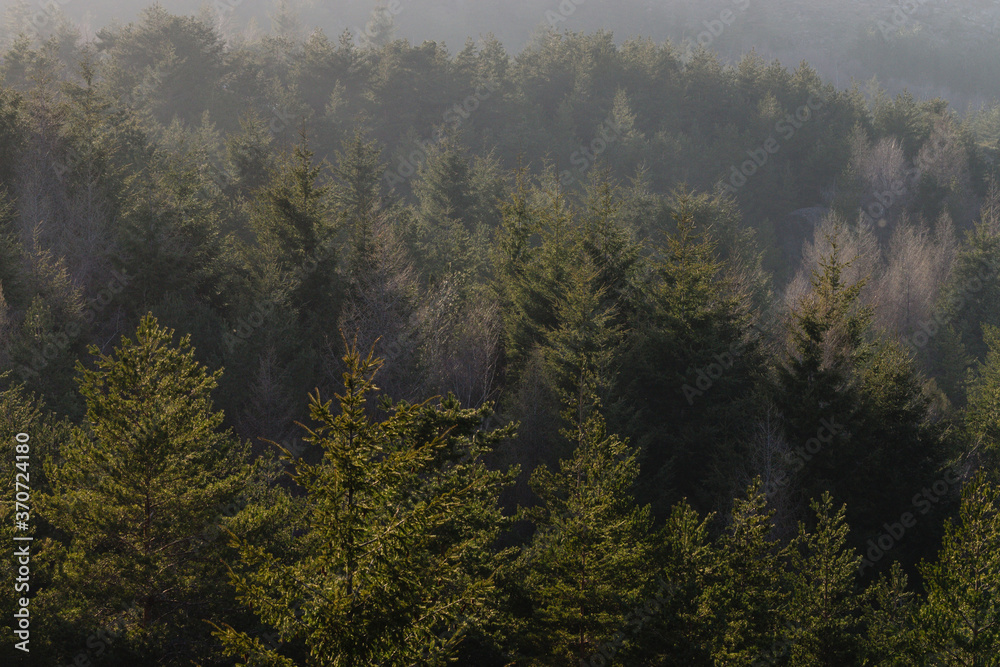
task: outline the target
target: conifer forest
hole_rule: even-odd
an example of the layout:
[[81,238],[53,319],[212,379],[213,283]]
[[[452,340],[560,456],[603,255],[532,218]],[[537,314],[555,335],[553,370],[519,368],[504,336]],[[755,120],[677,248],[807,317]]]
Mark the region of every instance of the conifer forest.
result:
[[0,665],[58,667],[662,667],[1000,667],[1000,0],[352,0],[0,0],[0,541],[3,551]]

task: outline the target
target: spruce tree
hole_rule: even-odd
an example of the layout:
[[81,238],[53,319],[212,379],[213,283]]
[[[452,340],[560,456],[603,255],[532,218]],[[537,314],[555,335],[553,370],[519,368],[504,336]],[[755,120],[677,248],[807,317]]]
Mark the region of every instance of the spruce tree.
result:
[[87,407],[86,420],[45,464],[53,490],[38,500],[40,511],[65,539],[55,553],[60,569],[47,593],[50,606],[59,605],[62,618],[80,628],[80,636],[114,625],[121,630],[115,650],[122,659],[156,660],[158,664],[186,664],[196,656],[207,660],[216,651],[203,619],[234,611],[220,558],[227,550],[226,540],[218,538],[220,528],[232,523],[245,505],[257,501],[262,490],[261,468],[249,462],[247,446],[222,429],[223,415],[213,409],[211,393],[221,372],[209,373],[195,360],[188,336],[172,346],[173,332],[160,327],[150,314],[141,320],[134,338],[124,338],[110,357],[91,347],[96,359],[92,370],[78,362],[78,383]]
[[963,492],[958,522],[946,521],[941,549],[935,561],[922,563],[920,569],[928,596],[919,611],[919,639],[923,650],[936,664],[977,666],[994,664],[1000,647],[1000,619],[998,615],[1000,584],[1000,496],[997,487],[980,475],[968,483]]
[[772,512],[767,510],[765,495],[758,480],[748,488],[746,499],[736,498],[733,503],[730,524],[717,541],[716,556],[701,599],[703,617],[710,628],[705,643],[714,664],[750,665],[766,656],[787,654],[787,618],[784,613],[789,593],[785,590],[778,547],[770,538]]
[[[324,456],[318,464],[296,459],[294,478],[305,492],[295,524],[301,528],[289,552],[276,554],[254,542],[237,540],[241,560],[233,565],[232,581],[244,603],[288,645],[301,647],[306,664],[322,666],[443,664],[456,654],[463,639],[490,617],[495,564],[488,551],[503,521],[496,501],[507,480],[506,474],[487,471],[481,459],[498,438],[509,436],[509,429],[492,433],[480,429],[489,410],[462,410],[452,398],[433,404],[382,403],[388,413],[376,421],[370,414],[379,360],[362,356],[351,346],[344,358],[343,393],[337,395],[337,410],[314,394],[309,408],[314,424],[305,440],[321,448]],[[225,625],[216,627],[229,655],[240,655],[254,664],[293,665],[285,650],[270,647],[258,638]]]
[[969,232],[956,258],[948,282],[942,289],[941,304],[946,321],[955,327],[965,348],[973,358],[981,360],[986,356],[987,346],[982,336],[983,325],[1000,326],[1000,318],[997,314],[1000,301],[1000,189],[995,184],[983,208],[980,219]]
[[871,327],[872,307],[861,302],[862,281],[845,284],[844,272],[851,262],[842,260],[838,244],[831,238],[831,250],[812,277],[812,288],[792,313],[785,357],[776,370],[775,400],[782,413],[786,435],[792,450],[785,456],[793,487],[809,498],[829,491],[837,502],[847,502],[848,519],[855,532],[850,541],[858,547],[869,538],[877,538],[886,512],[898,516],[908,509],[911,490],[929,482],[935,468],[943,463],[939,429],[929,422],[929,404],[911,360],[898,343],[884,339]]
[[980,446],[981,453],[991,463],[998,461],[998,449],[1000,449],[1000,328],[986,325],[983,330],[983,337],[987,352],[985,356],[968,375],[967,394],[966,425],[970,438]]
[[642,602],[641,595],[652,576],[649,566],[651,521],[648,507],[636,507],[630,491],[638,474],[636,452],[616,436],[607,434],[603,418],[594,410],[569,433],[575,440],[576,450],[555,472],[542,465],[532,474],[530,484],[540,503],[523,511],[536,530],[520,561],[524,590],[532,609],[522,628],[524,654],[532,656],[535,664],[561,665],[582,661],[587,664],[595,657],[622,649],[621,642],[615,642],[615,633],[624,628],[627,614]]
[[561,664],[568,660],[588,661],[628,648],[628,643],[614,638],[622,628],[628,611],[639,603],[652,572],[645,568],[652,550],[648,537],[652,526],[649,508],[636,506],[631,493],[639,472],[636,450],[608,431],[600,411],[599,390],[608,383],[606,345],[614,334],[600,291],[593,288],[596,268],[584,266],[573,271],[575,288],[558,307],[559,328],[553,332],[547,356],[554,369],[565,409],[562,416],[568,426],[560,433],[573,447],[572,454],[559,462],[556,472],[541,464],[528,481],[540,503],[522,511],[533,523],[535,532],[520,559],[524,592],[530,603],[531,614],[523,631],[525,638],[524,652],[545,664]]
[[914,666],[922,664],[920,651],[916,639],[915,616],[918,608],[915,594],[908,587],[908,580],[898,562],[894,562],[888,574],[883,576],[867,590],[864,623],[867,629],[863,639],[864,651],[860,663],[866,667],[885,666]]
[[786,616],[794,622],[788,634],[791,664],[833,666],[857,663],[860,650],[859,634],[861,617],[861,599],[856,590],[856,578],[861,558],[847,544],[849,529],[845,521],[845,506],[834,512],[832,496],[825,492],[820,500],[810,503],[818,522],[811,532],[800,523],[798,536],[788,545],[790,594]]

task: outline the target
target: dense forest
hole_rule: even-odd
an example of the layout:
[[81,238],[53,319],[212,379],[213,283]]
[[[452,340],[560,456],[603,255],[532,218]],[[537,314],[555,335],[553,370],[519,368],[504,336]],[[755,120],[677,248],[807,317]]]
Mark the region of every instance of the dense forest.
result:
[[226,32],[212,11],[183,17],[157,5],[86,35],[66,19],[13,31],[0,58],[0,433],[3,439],[4,614],[13,628],[0,652],[4,664],[88,665],[976,665],[1000,665],[1000,104],[956,111],[947,99],[890,92],[876,81],[839,86],[805,62],[792,69],[752,51],[730,62],[709,47],[552,26],[513,53],[490,34],[452,51],[439,42],[396,39],[393,13],[380,5],[360,33],[305,32],[299,17],[278,12],[271,32]]

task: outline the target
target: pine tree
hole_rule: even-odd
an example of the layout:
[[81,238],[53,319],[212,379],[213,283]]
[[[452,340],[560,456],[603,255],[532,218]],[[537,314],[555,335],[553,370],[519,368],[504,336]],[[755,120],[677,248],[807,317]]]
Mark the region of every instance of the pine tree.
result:
[[[308,665],[443,664],[455,654],[464,637],[489,617],[495,565],[488,549],[503,522],[496,501],[509,475],[485,470],[481,458],[498,438],[510,436],[509,429],[492,433],[480,430],[489,410],[462,410],[453,399],[433,404],[382,403],[389,413],[380,421],[368,416],[379,360],[361,356],[352,346],[345,356],[344,391],[337,396],[338,412],[314,394],[309,408],[316,427],[308,429],[307,441],[322,448],[323,460],[314,464],[296,460],[294,479],[306,493],[300,509],[302,531],[287,554],[275,554],[253,542],[238,541],[241,559],[233,568],[232,580],[242,600],[286,642],[303,647]],[[258,640],[227,625],[216,629],[230,655],[242,655],[254,664],[293,665],[292,660]]]
[[927,592],[926,600],[919,610],[919,638],[923,649],[937,664],[954,665],[994,665],[1000,645],[1000,625],[997,614],[1000,581],[1000,492],[980,474],[968,483],[964,490],[958,523],[946,519],[942,546],[935,562],[923,562],[920,568]]
[[845,521],[845,506],[833,512],[833,500],[829,493],[824,493],[820,500],[811,502],[817,521],[814,531],[808,531],[800,522],[799,535],[789,544],[790,596],[786,616],[794,621],[793,629],[788,633],[791,665],[834,665],[857,664],[860,647],[858,638],[861,616],[861,597],[857,594],[855,581],[861,559],[847,544],[849,529]]
[[922,664],[916,638],[914,619],[918,608],[914,593],[908,589],[907,578],[898,562],[894,562],[888,575],[882,577],[867,590],[867,604],[865,610],[866,635],[864,639],[864,653],[860,663],[866,667],[885,666],[914,666]]
[[528,187],[524,170],[517,174],[516,189],[502,206],[503,216],[493,247],[494,287],[503,310],[504,328],[504,349],[509,377],[516,382],[526,365],[535,348],[546,341],[548,333],[559,326],[556,310],[564,292],[571,266],[578,256],[575,252],[578,238],[572,227],[572,211],[563,193],[551,190],[541,193]]
[[572,435],[577,448],[571,457],[560,462],[558,473],[540,465],[529,481],[541,504],[523,511],[533,524],[536,532],[522,554],[519,565],[525,593],[531,604],[530,617],[524,619],[522,652],[533,657],[535,664],[565,664],[590,660],[613,643],[615,653],[622,643],[614,641],[615,633],[625,626],[626,614],[641,603],[641,594],[652,574],[646,569],[651,549],[647,541],[651,525],[649,507],[636,507],[630,492],[638,473],[635,451],[618,438],[606,432],[603,418],[595,410],[580,421]]
[[868,357],[868,342],[864,337],[871,319],[871,309],[859,305],[859,296],[864,283],[845,285],[841,276],[849,264],[842,261],[837,243],[831,239],[832,253],[820,261],[821,270],[814,274],[811,281],[812,289],[793,313],[790,330],[788,358],[778,369],[779,393],[787,401],[779,403],[784,415],[789,436],[796,442],[804,442],[815,434],[825,417],[846,421],[855,415],[857,400],[853,369]]
[[717,542],[716,557],[701,600],[701,606],[709,631],[705,643],[714,664],[752,665],[758,659],[787,653],[786,623],[789,619],[783,615],[788,595],[783,586],[783,575],[777,547],[769,538],[772,513],[766,509],[766,499],[758,479],[747,491],[748,498],[734,500],[730,524]]
[[[339,221],[331,209],[330,187],[321,176],[322,166],[315,162],[303,129],[300,143],[294,148],[291,156],[284,156],[270,183],[259,192],[253,203],[250,222],[258,243],[244,252],[244,267],[250,274],[251,298],[242,304],[234,319],[257,323],[253,330],[245,335],[234,325],[229,333],[239,339],[252,338],[261,348],[277,343],[276,351],[279,360],[287,365],[293,385],[316,386],[320,381],[321,352],[326,344],[329,333],[336,330],[344,290],[337,277]],[[246,358],[242,352],[231,363],[243,365]],[[260,310],[270,313],[260,322]],[[229,344],[231,352],[237,345]]]
[[155,660],[160,664],[185,664],[196,655],[205,658],[213,654],[212,642],[202,619],[221,613],[232,615],[220,558],[228,548],[217,534],[262,490],[261,468],[250,464],[247,447],[221,428],[223,415],[213,409],[211,395],[220,372],[211,374],[195,360],[188,336],[172,347],[173,332],[160,327],[150,314],[141,320],[134,339],[125,338],[110,357],[93,348],[96,368],[88,369],[78,362],[78,382],[87,406],[86,427],[77,428],[46,467],[53,491],[39,500],[40,511],[65,538],[65,546],[58,549],[59,573],[48,592],[51,606],[61,605],[60,616],[85,631],[109,626],[116,618],[123,619],[122,659]]

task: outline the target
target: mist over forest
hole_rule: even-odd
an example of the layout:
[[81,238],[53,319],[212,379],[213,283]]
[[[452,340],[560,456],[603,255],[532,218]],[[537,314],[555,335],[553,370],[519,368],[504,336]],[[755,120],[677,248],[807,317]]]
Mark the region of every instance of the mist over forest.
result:
[[221,0],[175,3],[0,0],[0,430],[4,452],[2,501],[4,665],[533,666],[994,665],[1000,645],[1000,0],[809,1],[763,0],[379,0]]

